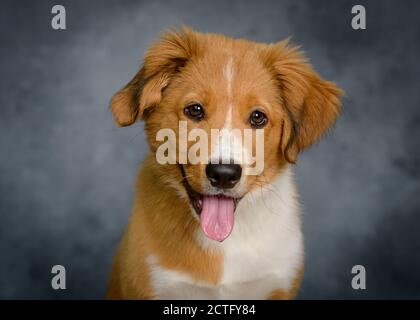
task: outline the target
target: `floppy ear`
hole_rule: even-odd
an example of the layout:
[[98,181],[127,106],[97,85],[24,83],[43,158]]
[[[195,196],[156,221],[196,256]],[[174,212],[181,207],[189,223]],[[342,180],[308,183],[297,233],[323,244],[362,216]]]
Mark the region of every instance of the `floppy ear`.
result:
[[286,117],[283,123],[283,128],[281,146],[283,154],[286,160],[291,163],[296,163],[298,153],[311,145],[319,139],[334,123],[340,112],[340,104],[339,97],[344,93],[336,85],[321,78],[312,68],[307,62],[302,53],[298,51],[298,48],[289,46],[287,40],[275,45],[270,46],[265,56],[265,61],[268,65],[273,73],[278,83],[283,105],[285,109]]
[[169,32],[163,35],[160,41],[151,47],[145,55],[143,67],[126,86],[114,95],[111,100],[111,110],[118,126],[128,126],[140,119],[144,119],[160,102],[162,98],[162,91],[168,86],[171,79],[194,55],[198,54],[198,41],[196,33],[189,29],[185,28],[178,32]]

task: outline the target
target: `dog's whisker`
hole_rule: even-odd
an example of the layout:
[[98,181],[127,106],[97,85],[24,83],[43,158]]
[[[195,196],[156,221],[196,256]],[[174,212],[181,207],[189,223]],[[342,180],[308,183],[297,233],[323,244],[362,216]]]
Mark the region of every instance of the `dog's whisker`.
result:
[[[273,185],[269,183],[265,180],[264,179],[265,184],[264,185],[264,189],[271,192],[284,204],[286,204],[283,197],[279,192]],[[265,179],[265,177],[262,176],[260,177]]]

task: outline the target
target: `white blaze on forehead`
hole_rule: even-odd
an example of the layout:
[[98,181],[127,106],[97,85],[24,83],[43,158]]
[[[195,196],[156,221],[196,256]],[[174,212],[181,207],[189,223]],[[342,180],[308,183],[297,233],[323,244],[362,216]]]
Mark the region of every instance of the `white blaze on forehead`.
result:
[[233,103],[232,98],[232,86],[234,74],[233,57],[229,57],[228,61],[227,62],[224,67],[223,73],[225,77],[226,81],[227,93],[227,103],[228,109],[224,126],[224,128],[229,129],[231,128],[232,122]]
[[215,145],[215,150],[212,150],[211,161],[213,163],[219,163],[220,160],[223,163],[229,163],[233,160],[234,162],[239,164],[242,163],[242,136],[239,129],[236,130],[232,128],[233,108],[233,92],[234,70],[234,61],[233,57],[229,57],[223,68],[223,73],[226,83],[226,99],[225,103],[227,107],[227,111],[225,117],[225,121],[223,127],[218,134]]
[[232,95],[232,83],[234,75],[233,57],[229,57],[228,61],[227,62],[224,67],[224,74],[226,78],[227,82],[227,92],[230,99]]
[[[223,126],[218,133],[216,139],[214,147],[216,148],[212,149],[211,162],[214,163],[219,163],[219,161],[223,161],[223,163],[230,163],[231,159],[235,158],[234,151],[235,148],[232,142],[234,142],[231,135],[232,131],[233,101],[232,85],[234,76],[234,64],[233,57],[229,56],[223,68],[223,74],[226,85],[226,101],[223,102],[227,108],[225,116],[225,121]],[[214,141],[212,138],[212,142]]]

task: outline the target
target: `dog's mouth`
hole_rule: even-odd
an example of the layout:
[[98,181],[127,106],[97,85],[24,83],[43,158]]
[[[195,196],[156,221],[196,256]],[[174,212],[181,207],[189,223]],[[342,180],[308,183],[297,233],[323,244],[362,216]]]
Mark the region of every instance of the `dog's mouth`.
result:
[[187,179],[182,164],[180,167],[183,179],[183,184],[189,197],[192,206],[200,219],[200,226],[205,235],[210,239],[215,240],[220,242],[229,237],[233,229],[234,221],[234,214],[237,205],[241,198],[235,198],[226,196],[221,194],[215,195],[207,195],[199,193],[192,188]]

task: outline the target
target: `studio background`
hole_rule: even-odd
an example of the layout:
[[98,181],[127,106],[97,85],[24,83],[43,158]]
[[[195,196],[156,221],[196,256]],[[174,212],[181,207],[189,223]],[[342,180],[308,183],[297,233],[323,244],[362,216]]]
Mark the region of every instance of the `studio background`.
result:
[[[134,75],[148,46],[167,28],[185,24],[203,32],[213,32],[265,42],[275,42],[293,35],[292,42],[302,46],[317,71],[324,77],[337,83],[348,95],[343,101],[344,111],[332,134],[301,156],[295,169],[301,197],[306,251],[306,270],[299,298],[306,299],[337,298],[420,298],[420,183],[420,83],[419,68],[420,46],[420,1],[197,1],[193,0],[165,1],[20,1],[0,2],[0,298],[103,298],[114,253],[130,214],[137,170],[148,149],[140,122],[131,128],[117,129],[108,109],[110,97]],[[67,31],[54,31],[51,27],[51,7],[56,4],[63,4],[67,11]],[[357,264],[365,265],[367,272],[367,291],[354,291],[351,286],[351,267]],[[356,31],[351,28],[351,7],[357,4],[365,5],[367,12],[367,30]],[[67,290],[51,290],[51,267],[57,264],[65,265],[67,272]]]

